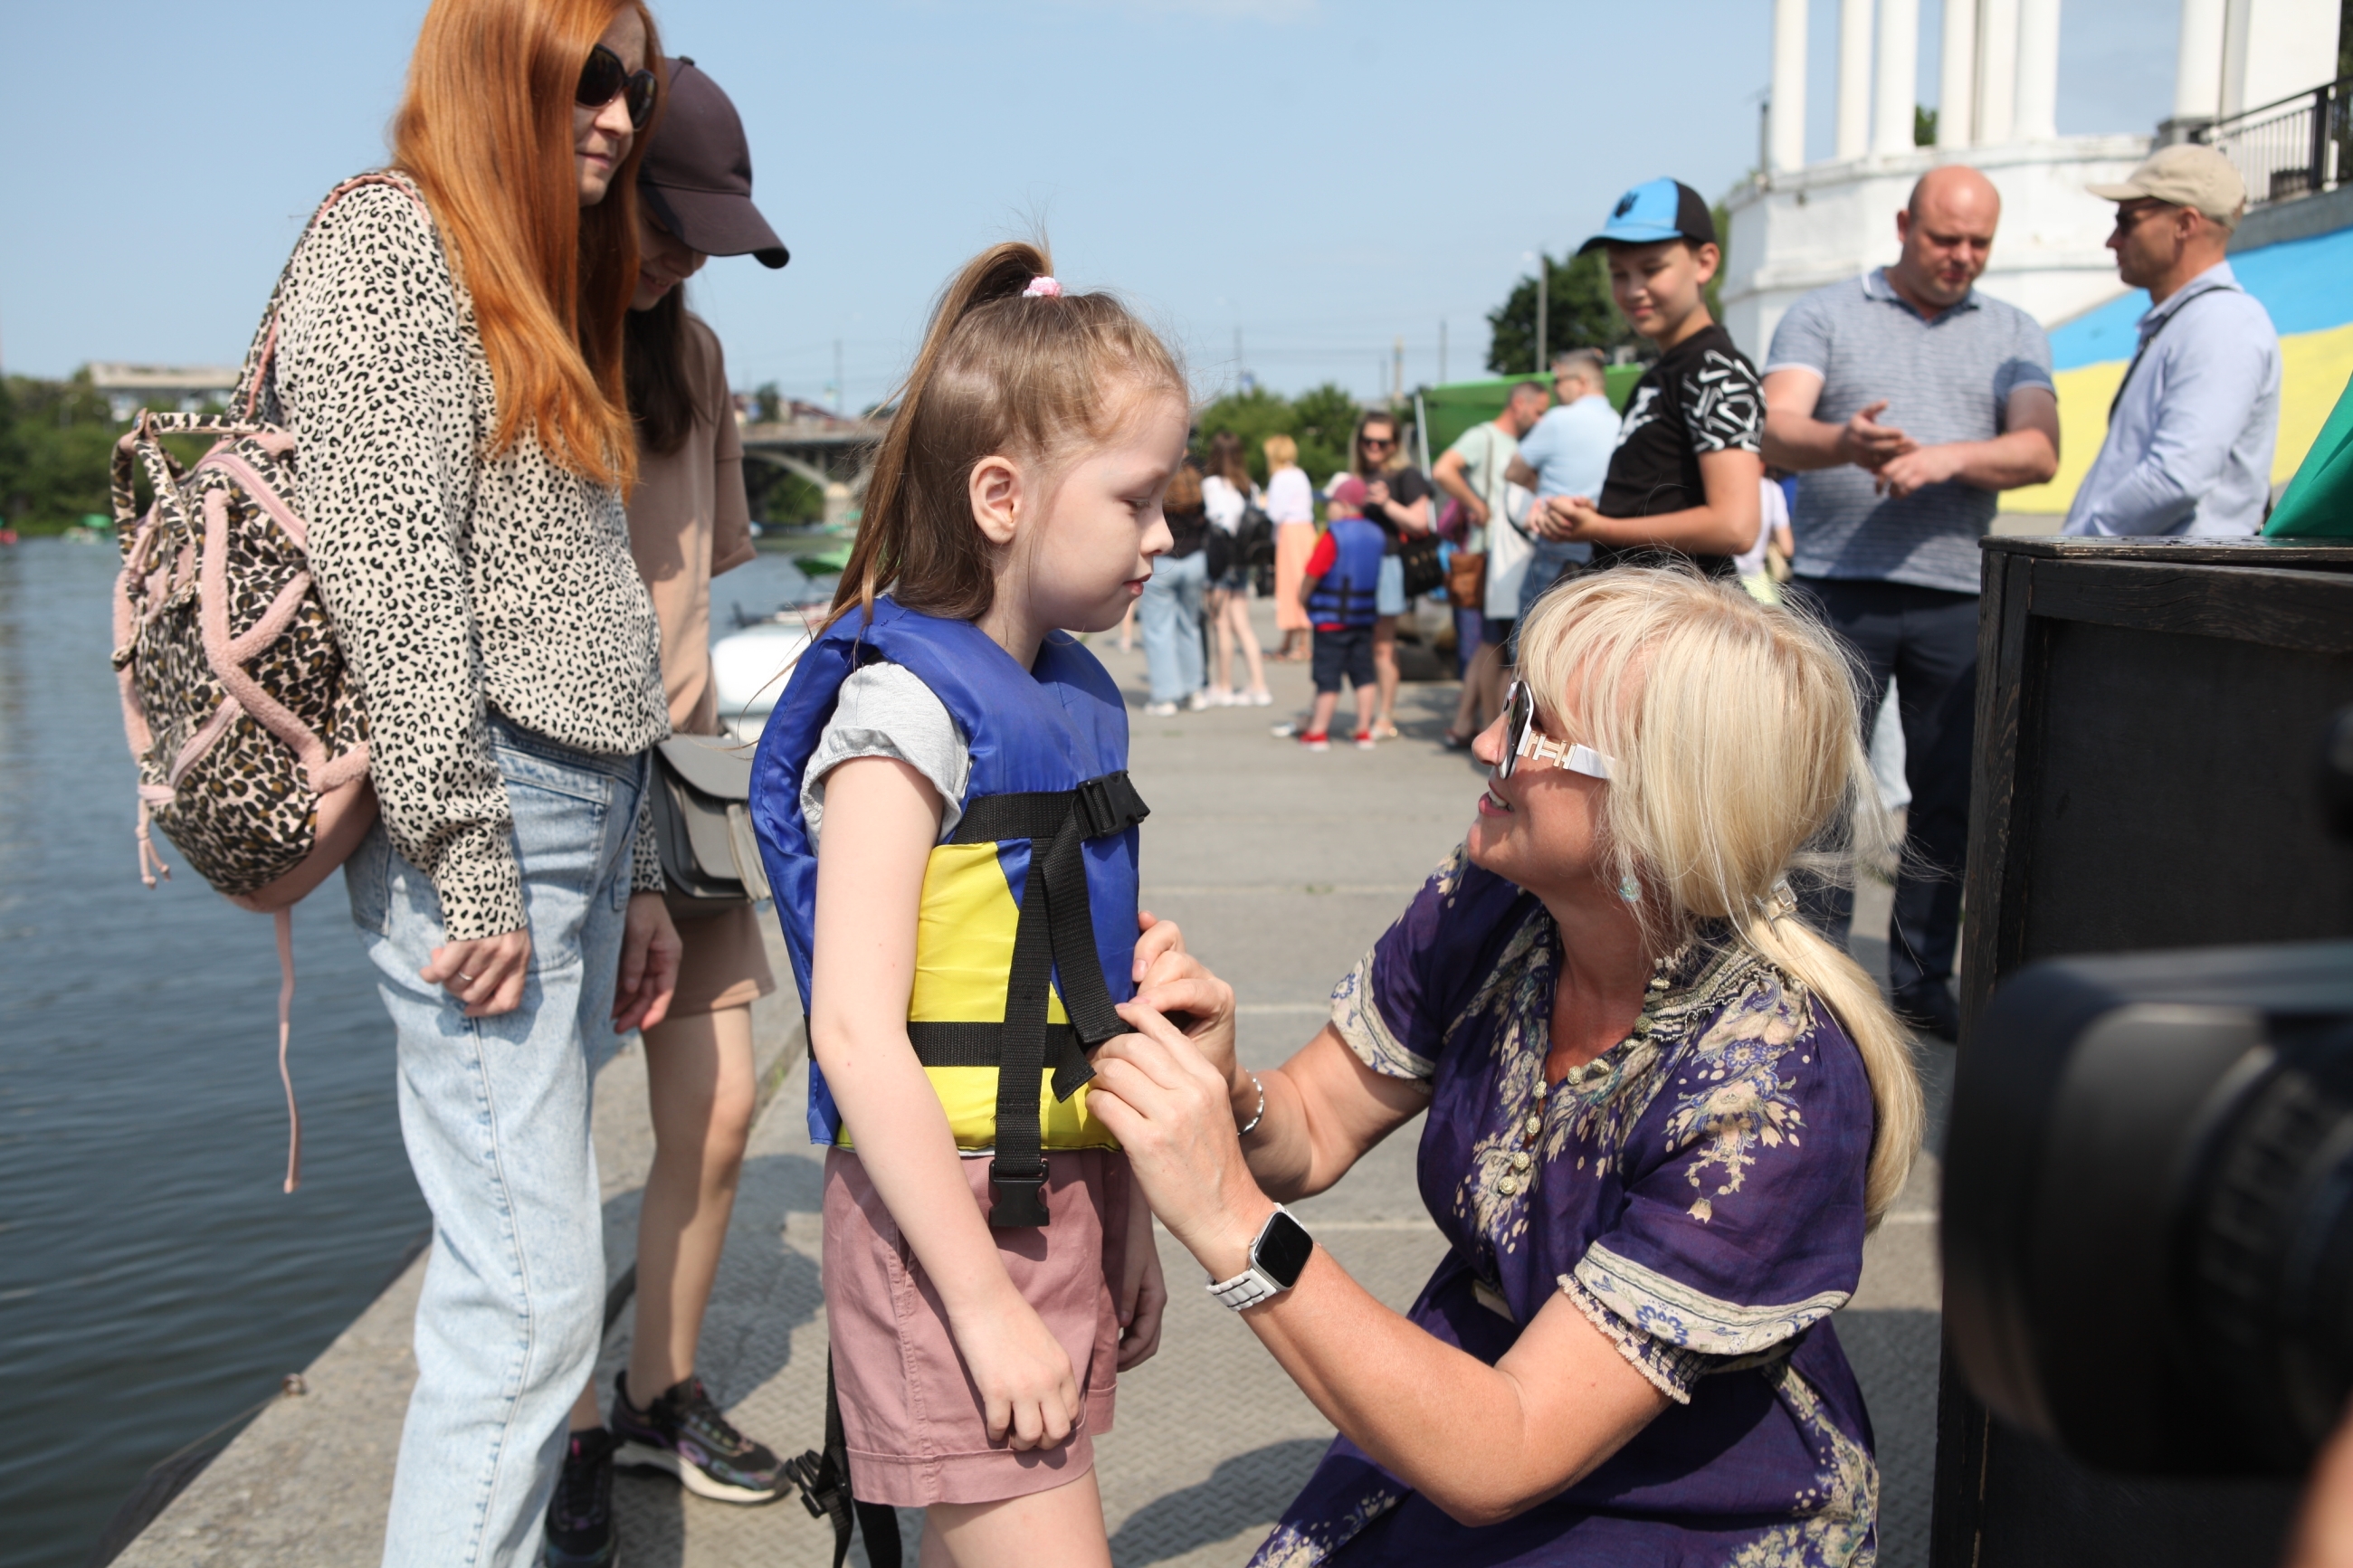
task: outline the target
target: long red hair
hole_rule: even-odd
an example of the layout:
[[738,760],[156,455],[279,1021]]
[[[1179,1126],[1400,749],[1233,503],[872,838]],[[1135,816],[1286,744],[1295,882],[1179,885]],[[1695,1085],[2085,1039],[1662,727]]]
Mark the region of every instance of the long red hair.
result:
[[598,205],[579,205],[572,116],[577,79],[593,46],[624,8],[635,10],[645,26],[648,66],[659,72],[661,51],[654,22],[640,0],[433,0],[422,26],[392,135],[395,163],[418,181],[470,296],[496,390],[498,417],[491,446],[498,452],[528,433],[559,464],[589,479],[626,489],[634,479],[636,445],[623,386],[623,329],[638,268],[636,175],[655,126],[640,129]]

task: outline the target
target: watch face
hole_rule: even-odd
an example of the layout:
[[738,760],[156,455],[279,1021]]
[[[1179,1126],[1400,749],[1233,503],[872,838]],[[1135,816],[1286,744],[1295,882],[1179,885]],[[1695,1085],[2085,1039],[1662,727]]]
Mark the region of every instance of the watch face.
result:
[[1287,1290],[1295,1284],[1314,1246],[1309,1234],[1287,1211],[1278,1209],[1270,1218],[1252,1249],[1252,1263]]

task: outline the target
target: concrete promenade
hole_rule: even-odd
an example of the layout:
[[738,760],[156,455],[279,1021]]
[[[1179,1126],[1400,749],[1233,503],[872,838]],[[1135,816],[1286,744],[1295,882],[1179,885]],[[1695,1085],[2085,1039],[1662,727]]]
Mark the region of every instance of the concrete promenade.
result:
[[[1153,812],[1143,840],[1145,907],[1183,923],[1191,946],[1238,989],[1245,1061],[1274,1065],[1320,1027],[1326,994],[1462,834],[1482,772],[1436,742],[1455,700],[1451,683],[1408,685],[1399,717],[1407,737],[1366,755],[1344,744],[1321,756],[1270,737],[1268,726],[1305,703],[1303,666],[1271,666],[1276,707],[1134,721],[1133,773]],[[1097,1448],[1115,1563],[1240,1564],[1317,1459],[1331,1430],[1238,1321],[1197,1289],[1200,1271],[1164,1236],[1161,1248],[1174,1296],[1159,1357],[1122,1381],[1116,1429]],[[413,1370],[406,1340],[421,1259],[308,1371],[308,1394],[275,1403],[118,1561],[141,1568],[342,1564],[375,1562],[401,1409]],[[778,1088],[755,1129],[725,1262],[703,1336],[701,1373],[738,1425],[784,1453],[816,1446],[821,1436],[826,1332],[818,1265],[821,1165],[805,1137],[797,1012],[788,983],[760,1016],[760,1037]],[[1837,1322],[1870,1401],[1883,1475],[1881,1563],[1901,1568],[1926,1563],[1940,1298],[1932,1253],[1936,1162],[1929,1157],[1867,1249],[1862,1289]],[[628,1568],[828,1564],[830,1532],[791,1500],[755,1510],[703,1502],[663,1479],[624,1475],[616,1488]],[[1402,1130],[1334,1191],[1300,1207],[1321,1244],[1388,1303],[1407,1306],[1443,1250],[1412,1184],[1418,1124]],[[629,1050],[599,1078],[597,1131],[615,1275],[628,1266],[647,1157],[642,1057]],[[1144,659],[1093,639],[1140,709]],[[607,1394],[632,1325],[625,1309],[609,1336],[598,1384]],[[1939,1113],[1950,1050],[1932,1044],[1922,1052]],[[1885,889],[1866,887],[1858,927],[1883,929]]]

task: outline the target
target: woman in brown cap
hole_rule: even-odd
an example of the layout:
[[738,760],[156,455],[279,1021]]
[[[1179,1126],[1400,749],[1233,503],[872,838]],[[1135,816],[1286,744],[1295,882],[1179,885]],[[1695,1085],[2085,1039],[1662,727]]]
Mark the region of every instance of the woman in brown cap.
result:
[[[565,1567],[612,1561],[611,1477],[615,1463],[669,1470],[697,1495],[744,1504],[772,1500],[781,1485],[777,1457],[729,1424],[693,1373],[697,1342],[730,1218],[755,1101],[751,1002],[775,989],[754,905],[676,921],[685,950],[669,1017],[643,1032],[655,1151],[639,1219],[636,1320],[628,1369],[617,1375],[609,1426],[601,1422],[593,1381],[575,1404],[564,1477],[550,1504],[545,1561]],[[720,734],[708,646],[711,578],[754,559],[740,443],[720,344],[711,327],[685,309],[681,285],[713,255],[752,254],[770,268],[785,266],[788,253],[752,202],[749,150],[736,110],[720,88],[688,58],[666,63],[665,113],[638,172],[639,271],[626,326],[624,370],[638,442],[638,482],[628,507],[631,550],[659,618],[662,679],[674,733]]]

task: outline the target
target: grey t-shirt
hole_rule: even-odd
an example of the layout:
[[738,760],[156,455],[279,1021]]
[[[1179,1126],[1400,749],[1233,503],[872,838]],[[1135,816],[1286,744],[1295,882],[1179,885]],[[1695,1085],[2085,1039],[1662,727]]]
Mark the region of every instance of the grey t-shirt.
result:
[[881,661],[853,671],[839,687],[836,707],[804,772],[801,807],[812,849],[819,841],[828,777],[832,769],[853,758],[885,755],[915,768],[939,791],[945,804],[940,841],[952,834],[962,815],[960,803],[968,784],[971,765],[968,745],[945,705],[917,676],[902,667]]
[[[1879,421],[1898,426],[1921,446],[1989,439],[2004,431],[2008,398],[2021,385],[2052,386],[2051,353],[2042,328],[2021,310],[1973,290],[1960,304],[1926,321],[1895,293],[1881,268],[1862,279],[1818,289],[1800,299],[1775,331],[1764,374],[1788,369],[1810,370],[1824,381],[1813,417],[1839,425],[1873,402],[1888,401]],[[1980,581],[1978,538],[1989,530],[1999,506],[1995,492],[1948,480],[1901,499],[1875,495],[1873,475],[1851,465],[1801,473],[1792,522],[1796,549],[1793,569],[1799,576],[1892,581],[1962,593],[1977,593]]]

